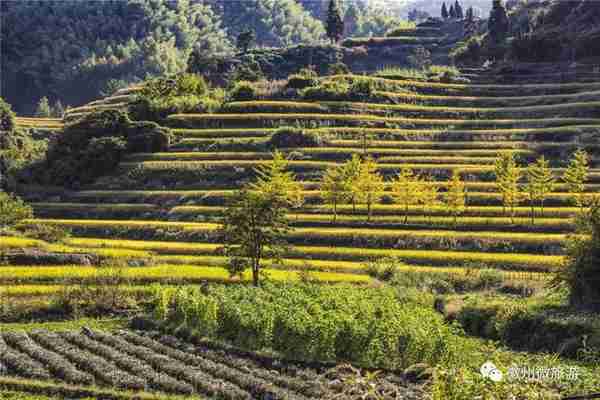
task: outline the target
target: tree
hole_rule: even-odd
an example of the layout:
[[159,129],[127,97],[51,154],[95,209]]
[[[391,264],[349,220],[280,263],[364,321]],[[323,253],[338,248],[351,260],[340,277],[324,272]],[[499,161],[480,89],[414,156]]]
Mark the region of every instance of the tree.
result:
[[[363,157],[366,157],[369,146],[370,146],[374,139],[374,134],[370,132],[365,128],[360,130],[360,136],[361,146],[363,154]],[[364,113],[362,114],[368,114],[366,113],[362,112]]]
[[493,4],[492,8],[488,22],[488,26],[489,34],[492,39],[495,43],[499,43],[503,42],[506,38],[509,30],[509,21],[507,15],[506,10],[501,0],[493,0]]
[[572,306],[592,308],[596,311],[600,309],[600,207],[597,199],[590,204],[589,210],[583,211],[576,220],[577,230],[575,235],[570,235],[567,240],[565,263],[562,268],[557,268],[555,276],[551,283],[551,287],[555,289],[567,288],[569,292],[569,300]]
[[454,225],[456,225],[458,216],[464,212],[466,201],[465,185],[461,180],[460,172],[458,169],[454,169],[450,180],[448,184],[448,189],[446,195],[446,204],[451,214],[454,218]]
[[467,23],[473,23],[475,19],[473,7],[472,6],[468,8],[466,14],[466,19]]
[[52,115],[55,117],[59,118],[63,118],[65,111],[65,109],[60,100],[57,100],[53,108],[52,109]]
[[575,204],[583,211],[583,208],[586,204],[585,193],[585,183],[587,179],[589,171],[589,157],[586,151],[580,149],[573,154],[568,166],[563,175],[563,180],[566,184],[569,192],[574,195]]
[[455,3],[454,7],[456,16],[457,19],[462,20],[464,17],[464,15],[462,7],[458,1],[459,0],[456,0]]
[[456,19],[456,11],[453,4],[452,6],[451,4],[449,11],[449,15],[451,19]]
[[441,15],[443,19],[448,19],[449,17],[449,15],[447,7],[445,2],[444,2],[441,9]]
[[353,35],[357,31],[358,27],[358,20],[359,18],[358,11],[354,3],[351,3],[345,13],[343,22],[344,28],[344,36],[349,37]]
[[[424,209],[429,208],[436,207],[439,203],[439,198],[438,187],[429,179],[421,179],[420,182],[420,190],[416,194],[417,199]],[[429,214],[430,220],[431,218],[431,214]]]
[[17,224],[21,220],[33,217],[33,212],[31,207],[18,197],[15,195],[8,194],[0,189],[0,228],[3,228]]
[[330,0],[327,17],[326,24],[326,29],[327,37],[334,43],[339,42],[343,35],[344,31],[344,25],[337,2],[337,0]]
[[236,47],[243,53],[247,53],[249,49],[256,39],[256,35],[254,31],[249,29],[238,35],[236,43]]
[[420,191],[422,187],[418,176],[414,175],[413,171],[409,168],[403,167],[392,183],[392,196],[395,202],[404,207],[404,223],[408,223],[408,211],[410,206],[419,204],[421,197]]
[[342,166],[335,166],[328,168],[322,176],[320,185],[320,189],[323,199],[326,204],[331,204],[333,209],[333,223],[336,223],[337,211],[337,205],[342,203],[347,200],[348,196],[347,184],[344,178],[344,171]]
[[378,203],[381,199],[383,191],[385,187],[383,178],[377,171],[377,164],[371,157],[367,157],[361,164],[357,181],[355,183],[356,188],[359,195],[359,201],[367,205],[367,221],[370,221],[372,213],[372,205]]
[[545,198],[554,188],[555,179],[546,159],[542,156],[535,162],[529,165],[526,171],[527,182],[526,187],[526,191],[529,197],[531,209],[531,221],[533,225],[535,222],[535,210],[534,206],[536,201],[540,201],[541,215],[543,218],[544,202]]
[[514,209],[518,204],[520,202],[521,196],[519,189],[519,181],[521,177],[521,173],[516,164],[513,153],[506,152],[502,154],[500,158],[496,161],[495,168],[496,183],[500,193],[501,193],[504,212],[509,208],[511,216],[511,221],[514,221]]
[[432,63],[431,54],[429,50],[422,46],[417,46],[411,53],[408,57],[409,64],[413,67],[419,69],[424,70],[430,67]]
[[52,111],[49,102],[48,98],[44,96],[39,101],[36,109],[35,114],[38,117],[42,117],[47,118],[52,116]]
[[359,194],[359,190],[356,184],[357,180],[358,180],[361,168],[362,160],[357,154],[353,154],[351,159],[344,164],[342,168],[344,180],[345,187],[347,192],[347,199],[352,203],[353,209],[353,213],[357,212],[356,211],[356,204]]
[[302,188],[301,184],[295,180],[293,173],[286,170],[288,166],[288,162],[280,151],[275,151],[271,162],[266,165],[262,165],[255,170],[257,177],[257,181],[249,186],[250,188],[264,195],[265,197],[274,198],[279,202],[285,204],[286,207],[291,207],[299,201],[297,196],[301,196]]
[[253,192],[244,189],[236,194],[233,201],[225,211],[223,220],[222,233],[225,245],[225,253],[229,259],[228,268],[231,276],[240,275],[247,269],[251,268],[253,285],[258,287],[263,258],[271,258],[277,260],[281,260],[283,253],[287,250],[286,235],[290,230],[286,216],[287,209],[286,203],[281,201],[281,197],[268,193]]

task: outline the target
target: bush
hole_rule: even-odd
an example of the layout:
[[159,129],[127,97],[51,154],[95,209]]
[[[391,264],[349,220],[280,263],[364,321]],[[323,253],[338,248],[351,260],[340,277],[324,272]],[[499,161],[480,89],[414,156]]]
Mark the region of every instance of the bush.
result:
[[63,242],[71,236],[70,230],[60,226],[48,225],[37,223],[30,223],[19,226],[19,230],[28,238],[36,239],[51,243]]
[[373,261],[367,262],[365,265],[365,269],[368,275],[374,278],[384,281],[390,281],[394,276],[400,265],[404,265],[399,260],[393,257],[386,257]]
[[1,190],[0,191],[0,227],[4,228],[5,227],[13,226],[23,219],[32,218],[33,214],[32,208],[17,196],[8,194]]
[[300,128],[286,127],[281,127],[272,135],[268,143],[271,146],[277,148],[309,147],[318,147],[322,145],[322,140],[319,134],[314,132],[304,130]]
[[424,70],[430,67],[432,63],[431,58],[431,53],[426,49],[422,46],[417,46],[408,57],[408,62],[412,67]]
[[[16,128],[15,115],[11,108],[11,106],[7,103],[0,97],[0,133],[13,132]],[[4,136],[4,134],[0,134],[0,149],[4,148],[4,144],[2,139]]]
[[567,244],[566,259],[564,267],[558,269],[551,286],[557,289],[565,287],[569,290],[569,297],[571,305],[589,307],[600,311],[600,205],[597,201],[590,205],[589,210],[580,215],[577,220],[578,234],[570,237]]
[[328,70],[328,74],[331,75],[341,75],[350,74],[351,72],[348,66],[342,62],[339,62],[329,65]]
[[301,96],[306,99],[315,100],[333,101],[338,100],[346,100],[348,96],[350,85],[342,81],[336,80],[324,82],[317,86],[307,88],[301,91]]
[[205,81],[200,75],[185,73],[172,77],[165,77],[152,79],[144,83],[140,95],[145,98],[154,99],[174,97],[191,95],[200,96],[207,94],[208,90],[208,86]]
[[450,52],[450,56],[456,64],[465,65],[477,65],[482,63],[483,51],[481,38],[473,36],[465,42],[461,42]]
[[372,79],[358,78],[354,78],[351,83],[349,89],[349,94],[352,98],[357,99],[366,99],[370,98],[375,90],[375,84]]
[[317,80],[318,77],[316,72],[312,69],[308,68],[303,68],[299,73],[291,75],[288,79],[287,87],[293,89],[304,89],[304,88],[316,85],[318,81]]
[[246,81],[240,81],[235,83],[234,87],[230,90],[229,96],[232,101],[244,101],[253,100],[258,97],[258,92],[256,86],[252,82]]

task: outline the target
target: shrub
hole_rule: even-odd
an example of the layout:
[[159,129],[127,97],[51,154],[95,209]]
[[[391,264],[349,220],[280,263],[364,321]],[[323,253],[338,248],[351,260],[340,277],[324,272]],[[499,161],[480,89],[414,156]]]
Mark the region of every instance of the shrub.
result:
[[469,38],[466,42],[461,42],[450,52],[450,56],[456,64],[469,65],[481,64],[483,55],[482,40],[478,37],[474,36]]
[[19,226],[19,230],[23,232],[26,237],[34,239],[41,240],[46,242],[53,243],[63,242],[71,236],[71,233],[69,229],[56,225],[48,225],[37,223],[30,223]]
[[306,99],[315,100],[329,100],[333,101],[338,100],[347,100],[350,87],[349,84],[339,80],[333,80],[324,82],[317,86],[307,88],[301,91],[301,96]]
[[503,277],[501,271],[494,269],[482,269],[479,274],[479,278],[482,285],[487,288],[493,287],[501,285],[503,281]]
[[[7,103],[0,97],[0,133],[13,132],[16,128],[15,115],[11,108],[9,104]],[[0,134],[0,148],[1,150],[4,146],[2,139],[4,136],[4,134]]]
[[185,73],[172,77],[163,77],[150,80],[144,83],[140,96],[151,99],[174,97],[190,95],[201,96],[205,95],[208,91],[208,86],[205,81],[200,75]]
[[558,269],[552,284],[554,288],[559,289],[565,287],[569,289],[569,298],[572,305],[589,307],[600,310],[600,204],[596,201],[590,206],[589,211],[582,213],[577,219],[578,235],[573,235],[568,239],[565,264],[563,268]]
[[15,225],[21,220],[33,217],[33,209],[17,196],[5,193],[4,191],[0,190],[0,227],[6,227]]
[[229,94],[230,99],[234,101],[242,101],[253,100],[258,97],[257,89],[253,83],[249,81],[240,81],[235,83],[234,87],[231,90]]
[[291,75],[288,79],[287,87],[294,89],[303,89],[307,87],[314,86],[317,82],[317,73],[313,69],[307,68],[303,68],[299,73]]
[[342,62],[339,62],[329,65],[328,70],[328,74],[331,75],[341,75],[350,74],[351,72],[348,66]]
[[300,128],[286,127],[281,127],[273,134],[268,142],[270,146],[277,148],[307,147],[318,147],[322,145],[322,139],[318,133],[304,130]]
[[422,69],[427,69],[432,64],[431,57],[431,53],[426,49],[422,46],[417,46],[408,57],[408,61],[411,66],[415,68]]
[[393,257],[386,257],[380,259],[368,262],[365,265],[365,270],[371,277],[379,279],[383,281],[390,281],[394,276],[400,265],[404,265],[399,260]]
[[355,78],[350,85],[349,89],[349,93],[352,98],[362,99],[366,99],[371,97],[376,88],[375,87],[375,82],[371,79],[359,78]]

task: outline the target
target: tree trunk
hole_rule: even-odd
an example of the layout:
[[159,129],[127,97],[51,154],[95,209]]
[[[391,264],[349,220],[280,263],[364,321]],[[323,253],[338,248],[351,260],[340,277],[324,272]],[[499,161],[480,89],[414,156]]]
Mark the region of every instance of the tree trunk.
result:
[[367,209],[368,213],[367,222],[370,222],[371,216],[371,201],[368,201],[367,204]]
[[337,222],[336,221],[337,213],[337,202],[338,201],[334,200],[333,205],[333,223]]
[[259,285],[259,264],[256,262],[253,266],[252,270],[253,278],[253,285],[256,287],[260,286]]

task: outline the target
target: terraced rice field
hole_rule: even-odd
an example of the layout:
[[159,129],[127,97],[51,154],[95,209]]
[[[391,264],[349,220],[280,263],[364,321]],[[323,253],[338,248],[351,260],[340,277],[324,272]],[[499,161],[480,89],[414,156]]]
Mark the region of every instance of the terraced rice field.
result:
[[[80,332],[59,332],[35,331],[27,333],[18,331],[0,333],[0,363],[6,367],[9,377],[0,377],[0,388],[32,393],[59,394],[64,399],[84,392],[90,398],[204,399],[209,398],[232,399],[320,399],[329,394],[325,379],[319,370],[282,363],[277,363],[270,359],[220,351],[216,347],[186,345],[171,337],[150,336],[128,331],[109,333],[97,330],[87,329]],[[154,397],[150,397],[149,392],[159,393]]]
[[[560,181],[546,199],[543,212],[535,203],[535,223],[530,222],[531,204],[525,198],[509,215],[502,205],[502,199],[494,182],[493,165],[498,155],[509,151],[524,163],[546,153],[558,179],[564,171],[565,161],[572,150],[584,147],[592,156],[592,167],[585,189],[589,195],[600,190],[600,171],[597,167],[598,144],[592,139],[600,130],[600,82],[520,85],[482,84],[449,84],[370,77],[379,89],[371,102],[338,102],[262,99],[258,101],[228,103],[219,114],[173,114],[166,119],[180,140],[167,153],[129,154],[113,177],[105,177],[77,191],[64,192],[60,198],[33,203],[37,222],[71,228],[74,236],[54,251],[76,250],[120,257],[152,257],[153,266],[124,269],[136,285],[154,282],[232,281],[226,272],[219,229],[220,214],[237,187],[253,179],[255,167],[270,162],[269,138],[278,127],[298,124],[324,138],[320,147],[284,149],[291,159],[289,164],[304,187],[305,204],[288,215],[294,228],[288,239],[293,246],[282,262],[267,261],[267,268],[274,279],[299,279],[301,271],[310,271],[318,281],[369,283],[365,262],[390,255],[404,262],[406,273],[432,272],[475,276],[484,268],[498,269],[506,279],[544,280],[562,265],[565,240],[575,230],[572,218],[578,211],[566,185]],[[365,206],[339,205],[335,224],[331,207],[324,204],[318,182],[325,168],[345,162],[354,154],[367,154],[375,158],[387,181],[406,166],[433,179],[442,199],[452,172],[459,169],[467,190],[467,208],[457,219],[441,204],[425,208],[394,204],[389,185],[383,193],[382,204],[374,205],[372,218],[367,223]],[[95,274],[92,267],[48,266],[17,266],[1,271],[0,284],[20,283],[30,289],[38,284],[42,290],[56,290],[56,285],[84,281]],[[126,90],[75,112],[123,105],[136,91]],[[332,79],[348,80],[350,76],[337,76]]]

